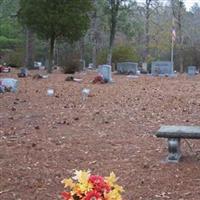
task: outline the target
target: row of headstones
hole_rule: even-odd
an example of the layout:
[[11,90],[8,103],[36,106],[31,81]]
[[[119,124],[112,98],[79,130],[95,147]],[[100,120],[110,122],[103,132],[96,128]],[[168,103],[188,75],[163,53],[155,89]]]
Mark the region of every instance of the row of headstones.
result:
[[[158,62],[153,62],[151,68],[151,74],[154,75],[173,75],[174,73],[173,67],[173,63],[172,62],[164,61],[162,62],[158,61],[160,62],[156,61]],[[188,66],[187,69],[187,74],[190,75],[196,75],[197,73],[197,67],[195,66]]]
[[[169,76],[174,74],[173,66],[172,62],[166,61],[158,61],[156,62],[152,62],[151,70],[151,74],[154,75],[169,75]],[[129,62],[124,62],[122,63],[118,63],[117,66],[117,72],[121,74],[131,74],[135,75],[138,74],[138,65],[137,63]],[[112,67],[109,65],[100,65],[98,69],[99,72],[107,82],[112,82],[112,78],[111,75],[112,71]],[[187,70],[188,75],[195,75],[197,72],[197,67],[195,66],[188,66],[188,72]]]
[[[152,63],[151,72],[152,75],[165,74],[173,74],[173,67],[171,63],[171,62],[164,61],[162,62],[154,62]],[[139,70],[138,63],[128,62],[123,62],[121,63],[117,63],[117,72],[121,74],[126,74],[131,75],[129,74],[135,75],[139,74],[140,71]],[[99,71],[105,73],[109,73],[106,71],[108,71],[112,68],[108,66],[110,65],[100,65],[99,67]],[[147,71],[147,66],[146,68],[146,73]]]
[[[117,65],[117,69],[118,73],[123,74],[134,74],[134,75],[138,73],[138,64],[136,63],[129,62],[126,62],[122,63],[118,63]],[[107,82],[112,82],[112,67],[109,65],[100,65],[98,68],[98,72],[102,75],[103,79]]]

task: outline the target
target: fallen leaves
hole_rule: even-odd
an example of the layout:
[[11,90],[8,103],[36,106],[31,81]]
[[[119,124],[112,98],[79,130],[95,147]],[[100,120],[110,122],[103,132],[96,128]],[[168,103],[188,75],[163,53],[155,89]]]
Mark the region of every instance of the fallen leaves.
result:
[[[19,90],[16,94],[7,93],[1,95],[0,114],[0,149],[2,160],[0,157],[0,171],[3,179],[0,183],[1,193],[9,200],[8,194],[3,189],[12,184],[8,180],[16,180],[12,183],[17,189],[17,195],[22,199],[28,199],[22,181],[12,177],[23,177],[27,185],[30,183],[32,192],[44,189],[36,198],[46,199],[49,193],[54,200],[59,190],[59,178],[54,175],[59,172],[60,179],[66,171],[69,175],[74,168],[90,168],[105,174],[113,169],[124,180],[123,184],[126,191],[124,200],[135,199],[165,199],[169,198],[198,199],[198,194],[190,191],[191,187],[198,192],[198,184],[193,184],[193,180],[199,173],[199,162],[189,157],[178,172],[175,166],[164,166],[159,163],[166,147],[163,142],[152,136],[161,124],[189,124],[198,125],[200,120],[200,103],[199,99],[200,95],[200,75],[193,79],[188,79],[182,76],[173,79],[142,76],[135,79],[129,79],[125,76],[112,76],[116,83],[110,84],[91,84],[90,80],[95,76],[94,72],[82,75],[83,82],[79,84],[64,81],[65,74],[53,74],[47,79],[33,82],[32,78],[20,79]],[[84,87],[92,90],[92,97],[83,101],[81,92]],[[50,97],[45,94],[48,87],[55,89],[55,97]],[[187,194],[181,197],[182,187]],[[185,166],[189,166],[191,170],[187,171]],[[172,179],[174,171],[177,177]],[[37,179],[39,173],[42,176]],[[187,178],[187,184],[183,183]],[[48,176],[48,181],[44,181]],[[178,190],[175,194],[173,190]]]

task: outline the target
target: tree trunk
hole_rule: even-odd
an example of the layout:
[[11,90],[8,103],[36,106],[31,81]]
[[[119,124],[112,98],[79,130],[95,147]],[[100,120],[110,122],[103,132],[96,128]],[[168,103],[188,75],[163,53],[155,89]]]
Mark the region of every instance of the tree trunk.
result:
[[179,2],[178,17],[178,24],[179,40],[179,59],[180,73],[183,73],[184,72],[183,61],[183,44],[182,29],[182,12],[181,14],[182,8],[183,6],[181,1]]
[[146,4],[145,7],[146,5],[145,12],[145,47],[144,58],[144,62],[148,63],[146,62],[148,62],[149,52],[149,40],[150,42],[149,37],[149,26],[150,10],[150,4],[152,0],[146,0]]
[[94,68],[98,67],[97,66],[97,51],[96,44],[93,44],[92,53],[92,63]]
[[85,44],[84,37],[82,37],[79,42],[80,50],[80,57],[81,69],[78,70],[85,70]]
[[183,35],[182,26],[183,12],[184,4],[182,0],[176,0],[178,1],[172,0],[171,1],[171,3],[173,15],[176,20],[176,22],[178,26],[177,25],[178,29],[177,32],[178,46],[177,44],[178,52],[178,61],[179,69],[180,73],[183,73],[184,71],[183,60],[184,62],[183,53]]
[[110,32],[110,37],[109,46],[107,58],[107,64],[111,65],[112,63],[112,52],[115,36],[116,32],[117,18],[120,2],[120,0],[111,0],[111,17]]
[[49,60],[48,73],[52,73],[53,61],[54,48],[55,38],[53,35],[50,39],[50,47],[49,56]]
[[96,6],[97,0],[93,0],[93,4],[95,9],[94,10],[92,16],[92,33],[91,37],[92,43],[92,63],[94,68],[98,67],[95,65],[97,65],[96,61],[97,57],[97,12],[96,8],[97,10],[97,4]]
[[26,51],[25,64],[26,68],[30,69],[33,68],[34,68],[34,35],[33,33],[30,29],[26,28]]
[[107,63],[108,65],[112,65],[112,47],[110,47],[108,51],[107,59]]
[[107,64],[111,65],[112,63],[112,52],[115,35],[116,29],[116,16],[113,12],[111,22],[111,24],[110,37],[109,46],[107,58]]

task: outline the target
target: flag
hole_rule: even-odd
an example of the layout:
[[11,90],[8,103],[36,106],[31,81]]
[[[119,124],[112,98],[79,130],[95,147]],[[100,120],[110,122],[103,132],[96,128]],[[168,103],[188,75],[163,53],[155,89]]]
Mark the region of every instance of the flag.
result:
[[175,41],[176,39],[176,31],[174,26],[172,29],[172,40]]

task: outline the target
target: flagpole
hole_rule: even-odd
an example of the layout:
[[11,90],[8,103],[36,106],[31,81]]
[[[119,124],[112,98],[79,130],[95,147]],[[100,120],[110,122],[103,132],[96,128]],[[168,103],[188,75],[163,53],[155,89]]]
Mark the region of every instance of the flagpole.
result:
[[172,19],[172,31],[171,36],[172,34],[171,40],[172,38],[171,45],[171,57],[172,69],[173,74],[174,72],[174,43],[176,35],[175,37],[175,32],[174,25],[175,27],[174,16]]
[[171,57],[172,69],[173,74],[174,72],[174,41],[172,36],[171,49]]

